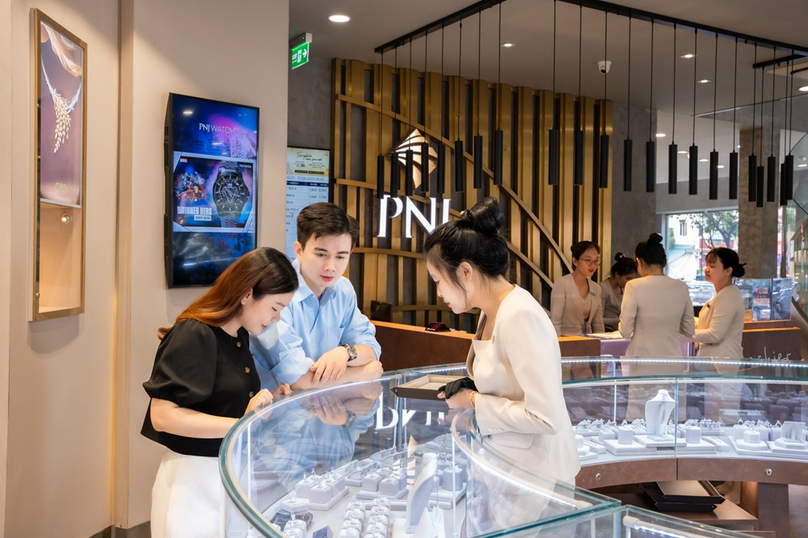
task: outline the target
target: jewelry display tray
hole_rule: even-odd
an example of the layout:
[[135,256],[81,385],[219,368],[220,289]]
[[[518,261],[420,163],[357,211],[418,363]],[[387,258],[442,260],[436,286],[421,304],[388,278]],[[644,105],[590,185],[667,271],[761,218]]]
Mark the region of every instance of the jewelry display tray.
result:
[[391,388],[398,397],[405,398],[409,398],[433,400],[443,400],[437,396],[441,387],[450,382],[462,378],[463,376],[446,375],[436,374],[428,374]]

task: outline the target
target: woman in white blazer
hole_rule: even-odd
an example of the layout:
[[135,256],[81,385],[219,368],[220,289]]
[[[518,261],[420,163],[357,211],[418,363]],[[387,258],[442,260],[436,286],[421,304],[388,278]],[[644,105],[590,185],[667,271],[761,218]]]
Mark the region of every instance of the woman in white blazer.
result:
[[744,321],[744,306],[740,290],[733,282],[733,278],[741,278],[745,273],[745,269],[740,263],[738,255],[734,250],[722,247],[713,249],[707,254],[704,272],[705,280],[713,284],[717,294],[705,304],[700,311],[693,340],[699,344],[697,356],[731,358],[743,358],[742,335]]
[[590,279],[600,264],[600,249],[596,244],[590,241],[579,241],[571,246],[573,272],[560,278],[555,282],[551,295],[551,318],[557,334],[577,335],[604,331],[602,312],[601,287]]
[[482,312],[467,360],[468,378],[448,384],[443,394],[450,408],[474,408],[479,431],[493,448],[514,460],[519,466],[550,478],[572,483],[580,468],[578,454],[569,416],[563,396],[559,345],[552,323],[543,309],[529,292],[508,282],[505,277],[509,269],[507,243],[499,231],[505,218],[497,201],[489,197],[462,213],[460,219],[440,225],[427,239],[424,248],[428,270],[437,287],[437,293],[456,314],[479,308]]
[[[667,261],[661,235],[655,233],[636,246],[635,253],[640,278],[633,279],[626,284],[621,311],[619,329],[623,337],[631,339],[625,357],[663,360],[649,363],[623,363],[623,372],[631,376],[646,376],[682,374],[686,369],[683,362],[665,363],[665,359],[683,356],[679,335],[690,338],[695,330],[694,313],[687,286],[684,282],[663,275]],[[629,391],[626,418],[633,420],[644,416],[645,403],[657,393],[655,388],[649,391],[642,385],[631,385]],[[681,398],[679,417],[684,416],[684,398]]]
[[662,357],[683,357],[679,338],[680,334],[688,338],[693,336],[695,329],[693,309],[687,286],[684,282],[667,277],[663,272],[667,262],[661,235],[654,233],[646,240],[637,245],[635,252],[640,278],[631,280],[626,284],[620,319],[620,331],[623,337],[631,339],[626,353],[627,357],[657,358]]
[[[697,370],[710,371],[727,376],[733,376],[738,373],[739,367],[736,360],[725,360],[743,358],[742,337],[744,322],[744,305],[740,290],[733,282],[733,278],[740,278],[745,274],[745,270],[739,259],[738,254],[732,249],[722,247],[713,249],[706,255],[704,272],[705,280],[712,283],[716,290],[716,295],[703,306],[699,315],[693,340],[698,344],[698,357],[713,357],[712,365],[698,365]],[[740,406],[740,390],[737,384],[709,383],[705,385],[705,393],[703,415],[714,420],[722,419],[725,410],[737,410]]]

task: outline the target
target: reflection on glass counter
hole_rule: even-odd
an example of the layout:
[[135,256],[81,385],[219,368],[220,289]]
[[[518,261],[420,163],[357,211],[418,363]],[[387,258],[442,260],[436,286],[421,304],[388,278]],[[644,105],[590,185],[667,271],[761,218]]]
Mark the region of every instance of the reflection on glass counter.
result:
[[[671,536],[730,536],[734,534],[648,512],[620,507],[617,500],[539,477],[494,450],[476,430],[472,411],[450,411],[443,401],[396,397],[395,387],[429,375],[464,375],[464,366],[458,365],[394,372],[379,381],[299,393],[243,417],[226,437],[219,462],[228,497],[227,536],[358,537],[498,536],[537,527],[570,536],[645,536],[643,529],[666,528]],[[587,358],[563,361],[568,374],[564,389],[582,465],[671,457],[753,458],[792,461],[808,461],[808,397],[802,387],[808,383],[808,369],[800,364],[763,361],[736,361]]]

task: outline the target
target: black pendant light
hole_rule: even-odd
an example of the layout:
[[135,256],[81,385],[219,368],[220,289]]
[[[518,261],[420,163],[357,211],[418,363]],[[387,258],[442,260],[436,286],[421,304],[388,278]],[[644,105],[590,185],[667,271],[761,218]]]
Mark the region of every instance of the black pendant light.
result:
[[728,196],[730,200],[736,200],[738,197],[738,169],[739,159],[735,137],[736,131],[737,90],[737,61],[738,39],[736,36],[735,41],[734,68],[733,89],[733,125],[732,150],[729,155],[729,191]]
[[655,191],[656,175],[656,145],[655,134],[653,130],[653,114],[650,112],[653,111],[653,75],[654,53],[654,22],[651,18],[651,38],[650,61],[650,90],[649,113],[649,139],[646,143],[646,192],[650,193]]
[[[756,123],[756,101],[757,73],[756,68],[753,67],[753,123],[752,136],[751,153],[748,158],[748,202],[756,202],[757,198],[757,157],[755,153]],[[755,43],[754,54],[754,65],[757,65],[757,43]],[[762,207],[762,203],[757,207]]]
[[756,172],[757,181],[756,186],[757,187],[756,202],[757,207],[763,207],[764,203],[765,169],[763,165],[763,144],[764,111],[765,89],[765,71],[761,71],[761,122],[760,127],[761,129],[759,146],[760,156],[760,160]]
[[[773,151],[774,129],[774,111],[776,83],[775,70],[773,67],[772,72],[772,85],[770,135],[770,154],[767,160],[766,202],[776,202],[776,189],[778,165],[778,159],[774,155]],[[774,53],[776,54],[776,49]]]
[[382,150],[383,108],[383,101],[385,73],[384,66],[384,53],[382,49],[381,54],[379,84],[379,124],[377,137],[378,141],[377,171],[376,199],[382,199],[385,194],[385,163],[386,159]]
[[[424,133],[424,140],[421,144],[420,153],[421,158],[420,167],[420,173],[421,179],[417,191],[420,193],[426,193],[429,189],[429,177],[430,145]],[[427,81],[428,73],[428,29],[424,36],[424,68],[423,72],[424,82],[424,97],[426,94]],[[426,118],[424,118],[424,124],[426,124]]]
[[[478,109],[474,115],[476,120],[476,134],[473,139],[473,149],[474,153],[473,170],[473,185],[474,189],[481,189],[483,186],[483,166],[484,162],[483,147],[483,138],[480,132],[480,110]],[[478,64],[476,85],[479,93],[482,93],[481,76],[481,17],[482,11],[478,11]]]
[[[785,177],[784,182],[785,200],[793,200],[793,182],[794,158],[792,153],[793,111],[793,87],[794,77],[792,72],[793,64],[788,73],[788,93],[789,97],[787,103],[789,105],[788,122],[788,150],[784,164]],[[792,49],[792,58],[795,52]]]
[[690,195],[698,195],[698,148],[695,142],[696,123],[697,79],[698,45],[698,30],[694,28],[694,58],[693,81],[693,110],[692,133],[692,143],[689,149],[689,187],[688,191]]
[[[448,125],[442,126],[441,131],[441,135],[438,142],[437,153],[437,170],[435,191],[438,197],[443,197],[445,191],[446,169],[446,147],[443,141],[444,133],[448,136]],[[443,102],[444,96],[443,86],[445,81],[444,76],[445,29],[443,25],[441,28],[441,71],[441,109],[448,107],[448,102]],[[443,114],[441,114],[441,123],[443,124]]]
[[457,113],[456,123],[457,137],[455,144],[455,192],[463,192],[465,189],[465,165],[464,144],[460,130],[460,121],[462,78],[462,31],[463,23],[461,19],[459,22],[459,42],[458,65],[458,77],[457,81],[458,91],[458,97],[456,105]]
[[607,188],[608,186],[610,143],[610,136],[606,131],[606,109],[607,99],[608,65],[608,11],[604,11],[604,60],[607,66],[603,74],[604,80],[604,91],[603,104],[601,108],[602,119],[601,123],[602,127],[602,132],[600,138],[599,169],[599,188]]
[[[500,125],[500,114],[496,105],[495,112],[496,126],[494,134],[493,176],[493,181],[495,185],[502,185],[503,179],[503,167],[504,151],[503,149],[504,135]],[[498,28],[497,51],[497,85],[495,93],[498,106],[501,90],[501,60],[502,38],[502,3],[498,4]]]
[[675,141],[676,109],[676,74],[677,52],[677,25],[673,24],[673,91],[672,124],[671,143],[669,144],[668,167],[668,194],[676,194],[678,185],[678,146]]
[[[407,149],[405,152],[405,194],[408,198],[413,195],[414,179],[414,152],[412,148],[412,142],[408,138],[407,145]],[[412,65],[412,38],[409,39],[409,65],[407,77],[408,86],[407,90],[408,108],[407,112],[409,125],[408,130],[412,131],[413,119],[412,96],[413,92],[412,83],[413,74]]]
[[582,127],[583,97],[581,92],[582,78],[582,23],[583,9],[582,4],[579,7],[579,28],[578,59],[578,97],[575,104],[574,117],[573,150],[573,186],[579,186],[583,185],[583,167],[584,145],[584,139]]
[[629,15],[628,45],[627,64],[628,62],[627,91],[627,137],[624,141],[623,175],[624,191],[629,192],[632,188],[633,143],[630,132],[631,126],[631,40],[632,32],[631,30],[632,20]]
[[714,88],[713,128],[713,149],[710,153],[709,164],[709,200],[718,200],[718,175],[719,155],[716,149],[716,126],[717,104],[717,76],[718,54],[718,35],[716,32],[715,39],[715,56],[713,84]]
[[556,97],[556,49],[557,27],[557,0],[553,0],[553,57],[552,80],[552,92],[553,106],[552,127],[549,133],[549,158],[548,181],[549,185],[559,185],[560,165],[559,125],[560,119],[558,101]]
[[[396,197],[399,195],[400,183],[400,165],[397,152],[394,150],[391,156],[391,167],[390,190],[391,196]],[[401,77],[398,68],[398,48],[396,47],[394,55],[394,70],[396,83],[398,87],[398,91],[390,93],[398,96],[399,102],[397,103],[391,98],[391,111],[395,113],[400,111],[400,91]],[[394,118],[393,125],[393,136],[397,138],[400,134],[400,127],[396,130],[396,122]]]

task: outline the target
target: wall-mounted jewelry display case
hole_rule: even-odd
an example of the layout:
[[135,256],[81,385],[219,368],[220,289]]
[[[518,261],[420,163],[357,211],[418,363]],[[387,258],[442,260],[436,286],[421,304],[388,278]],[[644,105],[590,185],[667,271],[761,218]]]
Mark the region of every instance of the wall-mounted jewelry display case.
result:
[[77,314],[84,312],[85,219],[87,46],[84,42],[40,11],[33,9],[34,24],[35,88],[34,143],[35,165],[33,292],[33,306],[30,319],[36,321]]

